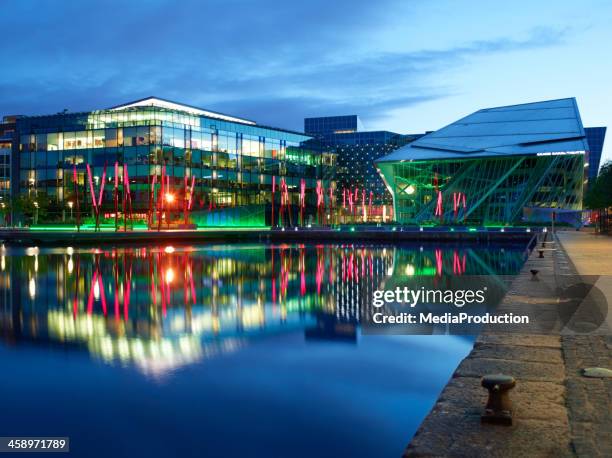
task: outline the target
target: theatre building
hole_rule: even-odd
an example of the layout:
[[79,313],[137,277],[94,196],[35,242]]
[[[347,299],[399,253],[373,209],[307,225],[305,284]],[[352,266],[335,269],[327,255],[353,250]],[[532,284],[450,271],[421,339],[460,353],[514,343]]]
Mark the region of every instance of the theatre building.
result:
[[596,171],[590,174],[590,145],[574,98],[563,99],[491,108],[480,110],[434,132],[430,133],[376,161],[376,165],[393,197],[394,213],[397,222],[422,225],[439,224],[510,225],[536,223],[550,223],[552,219],[574,225],[580,225],[582,216],[582,202],[589,175],[596,176]]
[[48,222],[91,221],[95,216],[99,226],[107,225],[129,213],[130,224],[167,225],[232,226],[296,225],[322,218],[320,195],[324,196],[323,206],[335,190],[334,175],[334,155],[303,145],[311,137],[302,133],[259,125],[253,121],[151,97],[111,108],[79,113],[61,113],[43,116],[22,116],[17,118],[12,149],[11,199],[32,199]]

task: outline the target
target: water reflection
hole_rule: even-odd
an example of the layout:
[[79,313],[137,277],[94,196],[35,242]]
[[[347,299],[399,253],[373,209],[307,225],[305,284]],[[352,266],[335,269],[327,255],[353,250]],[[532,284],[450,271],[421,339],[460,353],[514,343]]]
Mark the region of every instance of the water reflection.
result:
[[2,249],[0,264],[0,335],[13,345],[26,341],[83,348],[104,361],[135,365],[144,372],[157,374],[223,353],[235,351],[259,335],[300,329],[307,340],[326,340],[357,341],[360,309],[369,306],[373,290],[417,278],[422,282],[446,282],[447,286],[464,275],[512,275],[518,272],[526,256],[522,247],[463,248],[442,246],[271,245],[234,245],[228,246],[91,249],[64,248],[60,249]]

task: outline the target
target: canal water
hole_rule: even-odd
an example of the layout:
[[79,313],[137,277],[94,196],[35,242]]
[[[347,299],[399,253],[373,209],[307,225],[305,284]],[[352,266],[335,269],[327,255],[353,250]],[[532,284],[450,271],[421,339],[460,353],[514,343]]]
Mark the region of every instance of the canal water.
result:
[[0,436],[69,436],[72,455],[93,457],[126,456],[255,456],[278,457],[347,456],[398,457],[402,452],[461,359],[472,349],[474,337],[445,335],[408,336],[363,334],[360,329],[360,309],[370,303],[373,291],[411,276],[445,282],[469,275],[510,276],[518,273],[526,257],[525,246],[381,245],[275,245],[247,244],[226,246],[172,246],[121,248],[0,248]]

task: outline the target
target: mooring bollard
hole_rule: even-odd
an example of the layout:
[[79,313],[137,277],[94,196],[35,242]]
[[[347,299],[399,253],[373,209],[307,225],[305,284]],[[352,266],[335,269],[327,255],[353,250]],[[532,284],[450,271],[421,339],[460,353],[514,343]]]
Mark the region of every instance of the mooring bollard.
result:
[[538,250],[539,254],[538,258],[539,257],[540,258],[544,258],[544,251],[542,250]]
[[516,381],[514,377],[502,374],[493,374],[482,377],[481,385],[489,391],[489,394],[484,414],[481,417],[481,422],[486,423],[500,424],[508,426],[512,425],[512,402],[509,396],[509,391],[516,386]]

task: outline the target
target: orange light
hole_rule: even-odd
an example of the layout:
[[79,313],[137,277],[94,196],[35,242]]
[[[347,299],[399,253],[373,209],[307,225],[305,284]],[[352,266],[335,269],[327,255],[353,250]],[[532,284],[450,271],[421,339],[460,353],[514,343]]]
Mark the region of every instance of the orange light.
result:
[[170,193],[166,193],[165,196],[167,202],[170,203],[174,202],[174,198],[175,199],[174,195]]
[[172,268],[168,268],[166,271],[165,276],[166,283],[171,283],[174,279],[174,272]]

